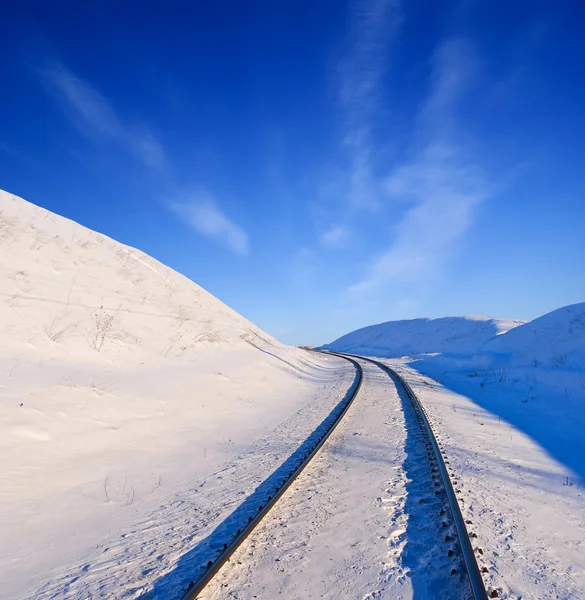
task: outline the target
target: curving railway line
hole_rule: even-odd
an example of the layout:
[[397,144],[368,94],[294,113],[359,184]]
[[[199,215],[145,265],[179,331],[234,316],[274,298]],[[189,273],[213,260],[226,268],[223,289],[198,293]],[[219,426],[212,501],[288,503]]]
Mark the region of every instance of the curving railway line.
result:
[[456,527],[458,544],[461,551],[474,600],[486,600],[488,597],[463,516],[449,475],[444,457],[424,408],[409,384],[393,369],[378,361],[363,357],[359,358],[377,366],[384,371],[403,388],[412,404],[418,420],[430,447],[429,456],[432,465],[438,469],[441,478],[442,486],[445,491],[454,526]]
[[343,404],[337,407],[334,415],[327,427],[319,434],[312,447],[308,449],[296,467],[282,483],[265,505],[259,507],[257,514],[250,518],[249,522],[242,530],[238,530],[231,543],[227,544],[214,561],[210,561],[202,575],[191,584],[181,600],[195,600],[207,585],[240,546],[250,535],[292,484],[305,469],[342,420],[357,396],[363,382],[363,368],[354,358],[344,357],[354,365],[356,372],[354,381]]
[[[232,540],[221,549],[215,559],[207,564],[198,578],[190,584],[181,600],[194,600],[200,596],[204,590],[242,544],[258,526],[292,484],[313,460],[319,451],[335,430],[358,396],[364,379],[362,361],[374,365],[383,371],[408,397],[420,428],[420,439],[424,442],[434,483],[445,495],[447,505],[456,534],[456,542],[465,570],[472,598],[476,600],[483,600],[488,598],[467,529],[454,490],[440,445],[436,438],[424,408],[407,382],[395,371],[381,362],[365,357],[333,353],[329,353],[351,362],[355,369],[355,379],[343,402],[337,406],[325,427],[320,429],[311,446],[304,451],[295,467],[263,506],[259,506],[257,514],[250,517],[246,526],[236,532]],[[461,595],[468,597],[468,593]]]

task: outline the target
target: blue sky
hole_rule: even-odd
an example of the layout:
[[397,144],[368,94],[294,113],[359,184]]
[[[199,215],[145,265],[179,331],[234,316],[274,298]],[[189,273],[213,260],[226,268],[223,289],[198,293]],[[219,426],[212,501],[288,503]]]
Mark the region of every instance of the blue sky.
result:
[[559,306],[585,300],[585,78],[583,74],[585,8],[578,1],[424,0],[323,0],[155,2],[7,1],[0,26],[0,187],[142,250],[193,279],[254,322],[287,343],[321,344],[360,326],[398,318],[474,314],[530,319]]

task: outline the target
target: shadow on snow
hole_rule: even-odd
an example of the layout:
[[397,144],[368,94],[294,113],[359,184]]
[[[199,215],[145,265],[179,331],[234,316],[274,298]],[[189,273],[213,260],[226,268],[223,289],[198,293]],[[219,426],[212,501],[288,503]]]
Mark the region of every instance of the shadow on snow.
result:
[[500,417],[515,428],[527,435],[551,456],[574,472],[581,480],[585,482],[585,421],[582,408],[585,397],[585,385],[580,397],[568,398],[562,384],[562,379],[572,377],[576,373],[557,371],[545,371],[544,375],[556,375],[558,379],[557,385],[541,383],[532,390],[526,388],[524,379],[513,380],[502,383],[489,381],[488,372],[484,373],[485,377],[472,377],[459,370],[450,369],[448,364],[432,358],[425,358],[408,364],[424,376],[429,376],[439,380],[446,389],[471,399],[475,404],[492,414]]
[[[426,439],[411,402],[399,383],[392,377],[400,399],[406,427],[405,458],[402,466],[406,477],[406,494],[404,511],[407,518],[404,547],[401,556],[401,561],[405,574],[411,581],[414,599],[419,600],[427,599],[452,598],[454,592],[459,600],[471,599],[471,593],[460,554],[456,542],[456,537],[445,494],[441,486],[435,487],[425,443]],[[454,557],[448,557],[449,549],[455,552]],[[458,571],[454,576],[450,574],[453,567]],[[450,542],[444,541],[447,534],[452,538]],[[445,514],[440,516],[444,508]],[[443,528],[443,522],[448,526]]]

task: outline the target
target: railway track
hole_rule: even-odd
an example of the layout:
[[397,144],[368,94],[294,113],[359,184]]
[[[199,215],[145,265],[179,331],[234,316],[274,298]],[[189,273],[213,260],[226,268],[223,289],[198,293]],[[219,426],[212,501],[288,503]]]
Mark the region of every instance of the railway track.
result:
[[308,449],[306,453],[295,469],[268,500],[264,506],[260,506],[256,515],[250,519],[247,525],[237,532],[231,542],[226,544],[215,560],[209,562],[203,572],[197,580],[191,583],[181,600],[195,600],[242,543],[246,540],[290,486],[305,469],[341,421],[358,395],[363,379],[363,369],[358,361],[364,361],[374,365],[386,373],[395,384],[403,388],[411,403],[426,441],[429,459],[432,465],[439,473],[457,535],[457,540],[463,559],[469,584],[474,600],[487,600],[488,597],[475,556],[471,542],[442,453],[424,408],[408,383],[395,370],[376,360],[359,356],[329,352],[352,363],[356,371],[355,379],[346,397],[346,401],[326,430],[321,432],[312,448]]
[[349,359],[355,360],[357,358],[375,365],[387,373],[389,377],[404,389],[413,407],[420,425],[432,450],[429,457],[433,457],[439,472],[450,510],[464,562],[468,579],[474,600],[487,600],[488,597],[471,542],[448,471],[442,452],[424,408],[411,387],[400,374],[383,363],[369,358],[344,355]]
[[214,560],[209,562],[205,570],[197,580],[191,583],[181,600],[195,600],[211,580],[239,547],[249,536],[291,485],[304,470],[327,440],[346,414],[359,392],[363,379],[363,370],[360,364],[354,358],[342,356],[353,364],[356,371],[356,375],[345,404],[341,408],[329,427],[319,436],[313,447],[309,449],[295,469],[268,500],[266,504],[260,507],[257,513],[244,528],[238,531],[230,543],[225,545],[222,551]]

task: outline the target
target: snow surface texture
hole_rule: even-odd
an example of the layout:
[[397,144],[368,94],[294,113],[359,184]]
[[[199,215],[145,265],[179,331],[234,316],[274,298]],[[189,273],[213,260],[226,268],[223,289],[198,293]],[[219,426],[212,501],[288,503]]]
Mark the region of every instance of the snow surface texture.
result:
[[[9,194],[0,191],[0,429],[0,546],[1,598],[63,598],[134,597],[164,573],[175,569],[181,555],[250,493],[340,399],[351,382],[354,370],[342,360],[317,356],[280,344],[194,283],[146,255]],[[233,476],[238,459],[245,466]]]
[[[565,307],[487,339],[482,335],[465,339],[460,347],[448,344],[440,351],[430,331],[430,344],[421,336],[406,354],[403,339],[375,334],[401,331],[405,325],[386,324],[349,334],[328,345],[335,350],[384,357],[404,356],[388,362],[394,367],[399,366],[429,411],[457,476],[463,484],[466,515],[474,524],[488,569],[487,581],[505,598],[585,598],[585,592],[585,397],[585,307],[584,303]],[[417,327],[419,334],[438,319],[403,322]],[[454,324],[469,320],[461,318],[449,321]],[[468,324],[455,330],[471,329]]]

